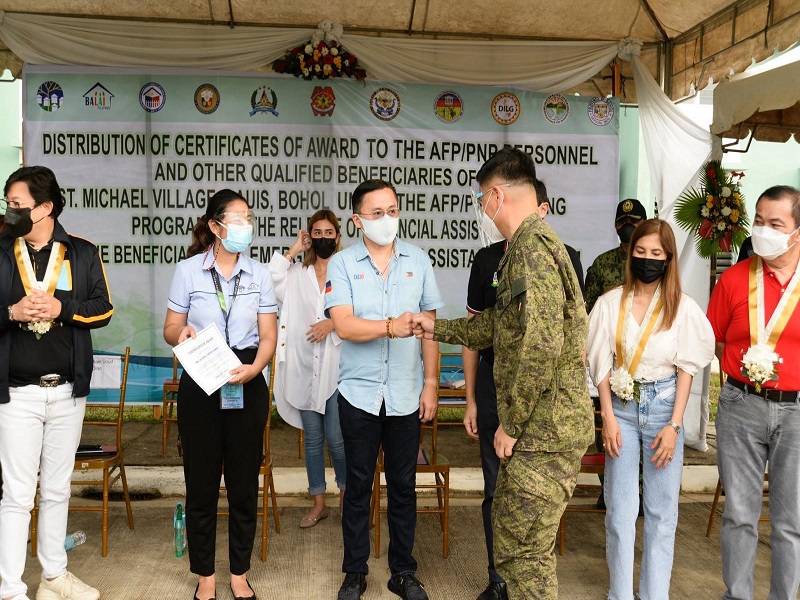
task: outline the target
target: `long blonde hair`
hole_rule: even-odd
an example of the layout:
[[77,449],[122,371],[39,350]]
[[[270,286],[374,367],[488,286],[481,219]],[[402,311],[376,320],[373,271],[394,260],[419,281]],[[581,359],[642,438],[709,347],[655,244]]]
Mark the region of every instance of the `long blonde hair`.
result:
[[677,315],[681,299],[682,291],[679,270],[677,246],[673,231],[666,221],[655,219],[648,219],[638,224],[634,230],[629,245],[625,269],[625,280],[622,297],[626,298],[634,289],[635,278],[632,273],[631,260],[635,246],[640,239],[646,236],[654,234],[659,236],[660,243],[666,254],[666,266],[661,282],[661,296],[663,300],[662,314],[658,330],[665,330],[670,329]]

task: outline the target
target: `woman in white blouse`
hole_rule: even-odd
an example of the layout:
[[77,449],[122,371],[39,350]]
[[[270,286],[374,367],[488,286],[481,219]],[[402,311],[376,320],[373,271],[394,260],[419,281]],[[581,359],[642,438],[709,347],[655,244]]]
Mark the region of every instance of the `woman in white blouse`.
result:
[[[324,493],[326,489],[324,444],[326,440],[340,494],[344,491],[346,474],[344,449],[336,400],[338,380],[340,340],[334,331],[332,321],[324,316],[324,298],[329,258],[340,248],[340,227],[336,215],[329,210],[320,210],[310,217],[307,230],[301,230],[295,243],[285,255],[274,254],[269,264],[278,301],[281,308],[274,393],[279,414],[287,423],[304,430],[304,451],[310,494],[314,500],[313,508],[301,521],[300,528],[312,527],[328,516]],[[305,252],[303,263],[295,263],[294,259],[301,252]]]
[[613,600],[633,600],[634,549],[638,503],[640,453],[643,453],[643,491],[644,513],[643,554],[638,594],[641,600],[668,600],[678,513],[678,499],[681,483],[684,437],[682,425],[693,376],[711,361],[714,351],[714,333],[704,314],[695,302],[681,291],[676,242],[670,226],[665,221],[647,220],[637,226],[631,239],[624,285],[608,292],[599,299],[591,313],[587,357],[591,374],[599,390],[604,441],[607,457],[605,469],[606,551],[610,577],[608,599]]

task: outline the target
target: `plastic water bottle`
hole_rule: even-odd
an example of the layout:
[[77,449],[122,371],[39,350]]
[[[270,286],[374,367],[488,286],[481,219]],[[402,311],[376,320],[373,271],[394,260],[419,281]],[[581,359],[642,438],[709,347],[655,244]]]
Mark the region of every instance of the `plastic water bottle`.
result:
[[183,557],[186,544],[185,534],[186,528],[185,516],[182,503],[178,502],[175,510],[173,524],[174,522],[174,537],[175,557]]
[[83,530],[78,530],[73,533],[66,536],[64,544],[66,551],[70,551],[75,547],[82,544],[86,542],[86,534]]

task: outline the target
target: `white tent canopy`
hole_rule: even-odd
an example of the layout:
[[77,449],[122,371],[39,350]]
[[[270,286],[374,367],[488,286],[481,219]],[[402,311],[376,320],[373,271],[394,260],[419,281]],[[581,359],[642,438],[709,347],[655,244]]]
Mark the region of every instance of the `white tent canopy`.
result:
[[797,135],[800,130],[800,44],[782,54],[767,60],[721,82],[714,90],[712,134],[741,139],[751,132],[758,140],[786,142],[794,132],[796,141],[800,142]]

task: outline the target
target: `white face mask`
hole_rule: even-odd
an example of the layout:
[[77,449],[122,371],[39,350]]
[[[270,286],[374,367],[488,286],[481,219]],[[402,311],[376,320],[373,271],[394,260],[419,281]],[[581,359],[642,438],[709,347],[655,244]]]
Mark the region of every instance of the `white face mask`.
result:
[[387,246],[392,244],[397,234],[399,226],[399,217],[391,217],[386,213],[381,219],[369,220],[361,218],[362,228],[364,235],[377,245],[382,246]]
[[[494,219],[490,219],[483,211],[474,191],[472,191],[473,203],[473,208],[475,212],[475,217],[479,226],[479,235],[482,246],[486,247],[490,245],[504,240],[505,238],[494,223]],[[495,219],[499,212],[500,208],[499,206],[495,214]]]
[[767,260],[771,260],[780,257],[792,247],[788,245],[788,240],[797,230],[790,233],[783,233],[766,226],[753,226],[751,232],[754,253]]

